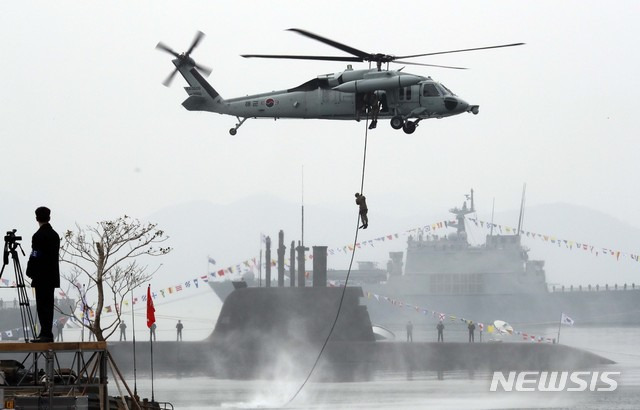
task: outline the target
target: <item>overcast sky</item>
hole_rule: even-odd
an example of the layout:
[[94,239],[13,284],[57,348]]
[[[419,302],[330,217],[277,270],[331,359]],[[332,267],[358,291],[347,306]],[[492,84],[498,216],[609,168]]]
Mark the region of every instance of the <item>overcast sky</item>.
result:
[[[187,111],[180,105],[186,97],[184,80],[178,76],[170,89],[160,84],[173,68],[170,55],[154,50],[159,40],[179,51],[186,50],[198,29],[208,35],[191,56],[213,69],[209,81],[224,98],[294,87],[321,74],[342,71],[345,63],[249,59],[240,58],[240,53],[338,55],[342,52],[284,29],[301,28],[366,51],[401,55],[520,42],[528,43],[521,47],[430,57],[422,62],[470,67],[465,71],[409,66],[404,71],[435,78],[470,103],[480,105],[480,114],[424,121],[412,136],[393,130],[385,119],[369,135],[365,188],[370,207],[379,215],[442,215],[473,187],[478,208],[488,213],[496,197],[496,212],[518,208],[523,183],[527,183],[527,206],[559,202],[588,207],[640,227],[640,186],[634,179],[640,172],[637,104],[640,93],[639,2],[530,1],[392,2],[375,0],[366,2],[322,1],[231,2],[227,1],[3,2],[0,6],[1,96],[0,229],[16,227],[28,238],[35,229],[32,210],[43,203],[52,208],[54,220],[87,224],[125,214],[144,219],[168,207],[201,200],[225,205],[262,192],[293,203],[300,202],[303,166],[305,203],[341,212],[354,211],[353,194],[360,186],[364,123],[311,120],[248,120],[233,138],[227,132],[237,121],[234,117]],[[434,221],[430,218],[392,229],[391,233]],[[350,243],[350,236],[337,243],[326,243],[331,247]],[[567,238],[580,240],[580,236],[567,233]],[[255,247],[242,254],[255,256]],[[617,243],[600,243],[615,249]]]
[[636,1],[598,2],[539,1],[527,2],[401,2],[369,1],[366,6],[347,2],[107,2],[13,2],[0,5],[2,120],[1,202],[19,199],[33,206],[43,204],[86,223],[124,213],[143,217],[167,206],[198,199],[226,204],[260,191],[299,202],[303,165],[306,203],[352,206],[352,193],[359,189],[364,123],[310,120],[249,120],[234,138],[227,133],[237,119],[216,114],[187,112],[180,104],[187,97],[180,76],[169,90],[160,84],[173,67],[169,55],[153,49],[159,40],[179,51],[187,49],[197,29],[208,35],[192,57],[214,69],[208,81],[226,98],[291,87],[324,73],[342,71],[344,63],[248,59],[238,56],[244,53],[338,54],[342,52],[284,29],[299,27],[364,50],[401,55],[526,41],[522,47],[430,57],[423,62],[470,67],[468,71],[407,67],[405,71],[438,79],[468,102],[480,105],[480,114],[425,121],[411,137],[392,129],[385,119],[370,136],[365,192],[373,204],[377,197],[395,195],[415,208],[440,209],[474,186],[479,204],[486,210],[495,196],[497,210],[517,207],[523,182],[528,183],[528,204],[563,202],[588,206],[639,225],[640,189],[633,176],[638,175],[637,102],[640,89],[637,18],[640,6]]

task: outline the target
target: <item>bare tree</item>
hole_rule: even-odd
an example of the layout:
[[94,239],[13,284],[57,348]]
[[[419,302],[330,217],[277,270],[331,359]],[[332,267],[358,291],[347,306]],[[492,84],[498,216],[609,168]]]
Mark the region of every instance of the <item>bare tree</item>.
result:
[[[96,340],[104,341],[116,331],[121,321],[121,307],[128,293],[149,280],[160,266],[151,272],[147,271],[147,266],[141,265],[137,259],[147,256],[160,256],[169,253],[171,248],[161,246],[168,238],[162,230],[157,229],[157,224],[143,223],[126,215],[115,220],[98,222],[95,226],[77,227],[76,231],[67,231],[64,236],[61,252],[61,260],[71,265],[71,270],[61,275],[74,286],[79,296],[74,315],[75,319],[95,334]],[[105,306],[111,306],[115,314],[114,320],[104,323],[102,315]],[[86,293],[97,294],[97,300],[90,304],[87,300]],[[88,311],[93,313],[89,319]]]

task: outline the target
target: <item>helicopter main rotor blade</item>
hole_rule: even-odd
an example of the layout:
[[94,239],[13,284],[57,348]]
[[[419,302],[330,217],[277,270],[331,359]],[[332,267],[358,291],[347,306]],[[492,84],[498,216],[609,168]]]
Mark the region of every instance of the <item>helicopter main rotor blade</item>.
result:
[[428,53],[412,55],[400,56],[396,56],[395,59],[400,59],[413,58],[427,56],[454,53],[471,51],[482,50],[500,48],[518,46],[526,44],[524,43],[512,43],[514,44],[509,44],[492,46],[475,48],[464,49],[447,51]]
[[462,70],[466,70],[469,68],[464,67],[448,66],[431,64],[421,63],[410,62],[406,61],[394,60],[393,63],[402,64],[412,65],[423,66],[427,66],[440,68],[455,69]]
[[203,32],[199,31],[198,31],[195,36],[193,41],[189,49],[185,53],[186,57],[187,55],[188,57],[193,50],[200,42],[204,37],[205,35]]
[[156,45],[156,49],[158,49],[167,52],[175,57],[179,58],[180,56],[179,54],[169,47],[163,43],[161,42],[160,42]]
[[370,58],[371,54],[332,40],[304,30],[295,28],[291,28],[286,30],[296,32],[304,36],[308,37],[344,51],[355,56],[359,57],[364,60]]
[[285,59],[313,60],[330,61],[336,61],[359,62],[363,62],[364,60],[358,57],[352,57],[344,56],[346,57],[334,56],[313,56],[291,55],[273,55],[251,54],[240,55],[245,58],[262,58]]

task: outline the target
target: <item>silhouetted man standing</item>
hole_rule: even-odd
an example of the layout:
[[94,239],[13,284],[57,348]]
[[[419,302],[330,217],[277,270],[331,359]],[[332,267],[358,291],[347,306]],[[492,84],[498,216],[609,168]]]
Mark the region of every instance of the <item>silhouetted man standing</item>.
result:
[[126,341],[126,330],[127,326],[125,322],[123,321],[122,321],[119,326],[120,332],[120,341]]
[[182,333],[183,325],[179,319],[177,325],[176,323],[177,337],[177,341],[182,341]]
[[444,342],[443,333],[443,331],[445,327],[442,321],[440,321],[437,326],[438,338],[438,342]]
[[60,320],[56,320],[53,324],[55,328],[56,332],[56,336],[55,341],[58,342],[58,341],[63,342],[63,329],[65,325],[65,323]]
[[60,238],[50,225],[50,209],[41,206],[35,210],[36,219],[40,226],[37,232],[32,236],[32,250],[27,264],[26,275],[32,279],[31,287],[35,288],[37,311],[40,324],[40,335],[32,342],[39,343],[53,342],[54,337],[52,332],[54,309],[54,295],[55,289],[60,287],[59,259]]
[[474,342],[474,336],[475,326],[472,321],[469,321],[468,327],[469,333],[469,341],[470,343]]

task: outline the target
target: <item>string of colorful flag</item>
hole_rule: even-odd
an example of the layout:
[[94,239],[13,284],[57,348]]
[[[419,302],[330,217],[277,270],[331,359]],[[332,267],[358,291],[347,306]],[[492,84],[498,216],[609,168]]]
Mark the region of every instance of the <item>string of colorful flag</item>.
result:
[[[450,224],[455,224],[455,221],[444,220],[435,223],[406,230],[402,232],[384,235],[352,244],[345,245],[327,249],[328,255],[336,255],[341,253],[348,254],[355,249],[360,249],[366,247],[373,247],[377,244],[396,240],[408,235],[424,232],[429,232],[441,229],[448,228]],[[227,275],[241,273],[247,269],[258,269],[260,264],[255,257],[234,265],[219,269],[211,273],[211,277],[222,277]],[[305,254],[306,261],[313,260],[313,253]],[[283,263],[288,270],[290,266],[290,261],[287,257]],[[272,258],[270,261],[272,267],[277,266],[277,259]],[[215,265],[215,260],[209,257],[209,263]],[[262,265],[265,266],[269,262],[264,261]],[[263,237],[263,243],[264,241],[266,237]]]
[[[31,330],[27,328],[16,327],[12,329],[0,331],[0,340],[18,340],[26,334],[28,335],[31,334]],[[63,327],[69,323],[73,322],[73,318],[65,317],[61,317],[54,320],[53,325],[55,327]]]
[[[164,288],[151,292],[153,300],[161,300],[174,295],[183,294],[187,291],[194,289],[199,289],[201,285],[205,284],[209,282],[209,275],[201,275],[201,276]],[[133,305],[140,303],[146,304],[148,296],[146,292],[138,297],[133,297],[131,301],[127,299],[123,300],[122,306],[115,304],[104,306],[103,313],[119,313],[121,308],[128,308]],[[95,317],[95,310],[88,305],[83,311],[81,304],[83,303],[79,303],[75,316],[82,320],[91,319]]]
[[[570,250],[579,250],[589,252],[598,256],[601,254],[613,257],[617,260],[620,260],[620,257],[629,258],[637,262],[640,262],[640,255],[621,251],[610,248],[599,247],[589,244],[583,242],[579,242],[574,240],[560,239],[552,235],[548,235],[526,231],[521,229],[519,234],[534,239],[541,240],[544,242],[557,245],[559,247],[563,247]],[[484,221],[474,218],[468,218],[468,220],[481,228],[490,229],[497,229],[500,233],[513,234],[517,234],[518,229],[508,226]]]
[[[202,284],[208,282],[210,278],[219,278],[228,275],[244,273],[250,271],[255,272],[261,267],[256,257],[219,269],[206,275],[202,275],[180,283],[153,292],[153,298],[164,298],[191,289],[197,289]],[[457,221],[444,220],[437,222],[409,229],[402,232],[384,235],[371,239],[355,243],[328,249],[328,255],[334,255],[342,253],[348,254],[354,250],[369,246],[374,247],[378,244],[396,240],[409,235],[426,234],[455,225]],[[614,250],[606,248],[601,248],[575,241],[566,240],[547,235],[521,230],[521,234],[531,238],[538,239],[571,249],[575,248],[581,250],[610,255],[617,258],[628,256],[635,261],[640,261],[639,255]],[[502,233],[513,234],[517,233],[517,229],[509,226],[483,221],[475,218],[466,218],[471,222],[480,227],[488,229],[493,228]],[[120,306],[113,304],[104,307],[104,313],[110,313],[117,312]],[[146,302],[146,294],[134,298],[132,302],[134,305],[139,301]],[[6,286],[16,286],[16,282],[5,279],[1,279],[2,284]],[[91,309],[87,309],[89,318],[95,317],[95,312]],[[305,254],[307,260],[313,260],[313,253]],[[272,258],[270,262],[273,267],[277,266],[277,260]],[[67,297],[63,290],[58,290],[61,297]],[[131,303],[124,299],[123,304],[127,308]],[[289,268],[289,260],[285,259],[285,267]],[[215,260],[209,258],[210,263],[215,264]],[[79,316],[84,317],[82,311]]]
[[17,285],[17,283],[16,282],[12,280],[12,281],[5,279],[0,279],[1,283],[6,287],[16,287]]
[[[397,308],[404,308],[428,316],[430,315],[440,321],[446,321],[448,317],[450,322],[460,322],[466,324],[470,322],[477,323],[477,326],[480,332],[484,331],[485,327],[484,323],[475,321],[455,315],[432,310],[412,304],[386,296],[375,294],[371,292],[365,291],[365,294],[368,299],[374,298],[378,302],[386,302]],[[528,340],[540,343],[544,342],[548,343],[552,343],[554,339],[543,336],[537,336],[524,331],[513,330],[508,333],[522,336],[523,340]],[[493,324],[489,324],[487,327],[487,333],[493,333],[497,330]]]

